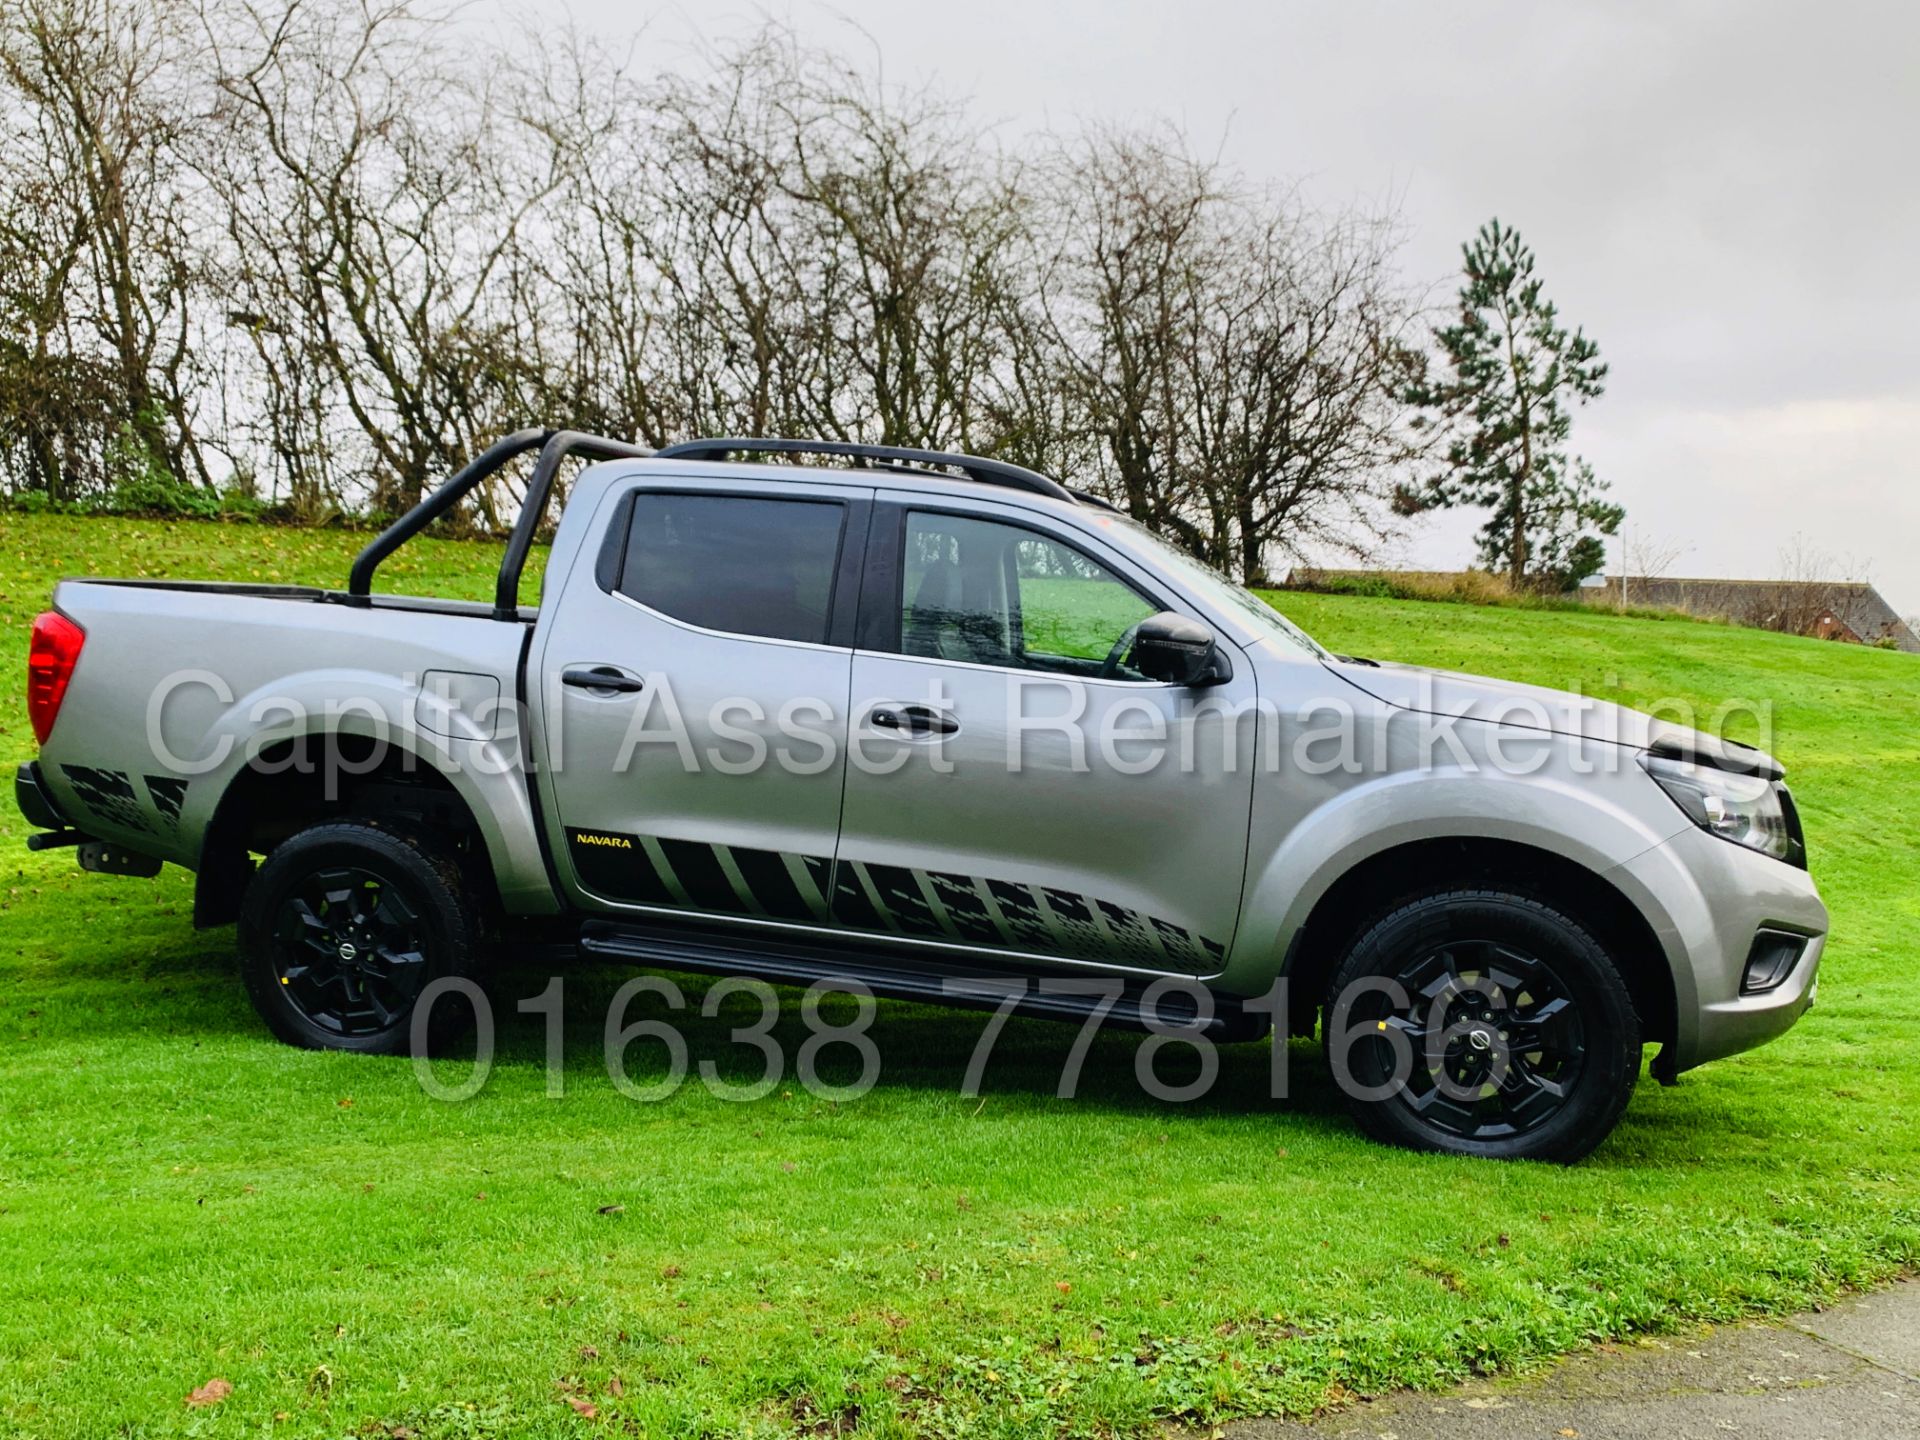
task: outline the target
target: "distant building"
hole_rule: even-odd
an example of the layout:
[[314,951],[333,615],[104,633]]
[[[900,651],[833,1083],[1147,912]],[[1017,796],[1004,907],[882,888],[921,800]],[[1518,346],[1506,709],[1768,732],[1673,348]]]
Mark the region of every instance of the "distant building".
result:
[[[1748,580],[1625,576],[1625,605],[1675,609],[1693,615],[1790,633],[1872,645],[1886,645],[1920,655],[1920,638],[1872,585],[1863,582]],[[1610,576],[1601,584],[1580,589],[1580,598],[1598,607],[1622,605],[1622,576]]]

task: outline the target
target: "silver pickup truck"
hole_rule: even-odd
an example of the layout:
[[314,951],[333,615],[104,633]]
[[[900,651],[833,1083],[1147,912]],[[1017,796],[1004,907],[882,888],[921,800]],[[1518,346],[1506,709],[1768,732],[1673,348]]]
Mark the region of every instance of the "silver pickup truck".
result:
[[[651,451],[569,432],[523,432],[499,443],[368,546],[342,592],[284,586],[69,579],[34,629],[28,699],[41,754],[16,783],[36,848],[73,843],[87,869],[152,875],[164,861],[196,871],[195,924],[237,923],[244,980],[267,1027],[292,1044],[385,1053],[409,1047],[415,999],[432,980],[474,974],[488,952],[537,932],[603,961],[785,981],[844,976],[891,995],[1134,1025],[1173,1021],[1222,1042],[1321,1029],[1349,1106],[1369,1133],[1400,1144],[1496,1157],[1578,1158],[1618,1122],[1651,1041],[1658,1080],[1778,1036],[1811,1004],[1827,923],[1780,767],[1764,753],[1580,696],[1330,654],[1266,605],[1098,500],[1032,472],[979,457],[841,444],[723,438]],[[373,594],[380,561],[518,455],[539,456],[491,605]],[[586,454],[554,535],[538,608],[520,604],[520,578],[563,460]]]

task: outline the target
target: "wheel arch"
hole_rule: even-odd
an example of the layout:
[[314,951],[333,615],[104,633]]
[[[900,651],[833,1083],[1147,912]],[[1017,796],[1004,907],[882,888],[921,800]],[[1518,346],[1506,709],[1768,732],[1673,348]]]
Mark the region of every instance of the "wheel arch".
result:
[[1288,980],[1294,1033],[1308,1034],[1328,998],[1327,989],[1342,956],[1376,919],[1402,902],[1435,890],[1474,887],[1512,889],[1548,902],[1589,928],[1619,967],[1648,1039],[1671,1048],[1677,1041],[1678,1003],[1671,961],[1652,923],[1626,894],[1595,870],[1556,852],[1515,840],[1474,836],[1424,838],[1373,852],[1345,870],[1321,893],[1287,943],[1282,970]]
[[295,735],[263,746],[227,780],[206,826],[196,876],[194,922],[199,929],[229,923],[238,917],[242,899],[256,867],[251,858],[301,830],[331,820],[359,817],[433,835],[449,845],[468,873],[472,889],[498,913],[501,898],[496,879],[498,836],[490,836],[478,809],[453,776],[397,739],[370,737],[347,729]]
[[[525,734],[524,718],[513,712],[494,717],[497,733],[489,739],[474,720],[410,678],[355,669],[311,670],[233,699],[191,738],[181,831],[200,836],[195,924],[216,925],[233,920],[252,869],[248,841],[259,833],[252,820],[285,801],[298,805],[310,794],[284,773],[286,756],[304,757],[307,769],[333,776],[341,792],[383,781],[457,796],[487,860],[484,890],[496,892],[512,914],[553,914],[560,908],[541,847],[529,782],[517,753]],[[323,803],[303,810],[311,822],[348,813],[336,795],[326,794]],[[328,764],[329,747],[352,756],[342,765]],[[259,772],[280,767],[281,788]]]

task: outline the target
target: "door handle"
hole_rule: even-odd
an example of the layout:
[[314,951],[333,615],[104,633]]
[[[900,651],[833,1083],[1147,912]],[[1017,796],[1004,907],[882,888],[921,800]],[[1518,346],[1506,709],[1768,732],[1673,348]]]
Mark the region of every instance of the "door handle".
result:
[[950,715],[923,705],[888,702],[876,707],[869,713],[869,721],[875,728],[894,732],[912,738],[954,734],[960,729],[959,722]]
[[603,665],[591,667],[572,667],[562,671],[561,680],[564,685],[580,688],[621,693],[635,693],[644,689],[644,682],[613,667]]

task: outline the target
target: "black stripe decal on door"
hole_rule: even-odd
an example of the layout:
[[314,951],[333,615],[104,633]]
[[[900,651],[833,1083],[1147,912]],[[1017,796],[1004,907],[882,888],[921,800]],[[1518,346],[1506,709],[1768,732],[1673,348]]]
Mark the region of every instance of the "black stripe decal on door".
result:
[[957,941],[974,945],[1104,961],[1144,969],[1205,976],[1218,972],[1226,952],[1221,943],[1160,918],[1091,895],[997,879],[866,862],[834,863],[824,857],[569,827],[569,851],[582,885],[609,901],[814,923],[834,922],[866,933]]
[[779,853],[774,851],[729,847],[729,853],[744,883],[762,911],[769,917],[812,923],[821,918],[803,896]]
[[738,913],[748,908],[726,874],[712,845],[684,840],[662,839],[657,843],[686,897],[686,903],[693,908],[719,913]]

